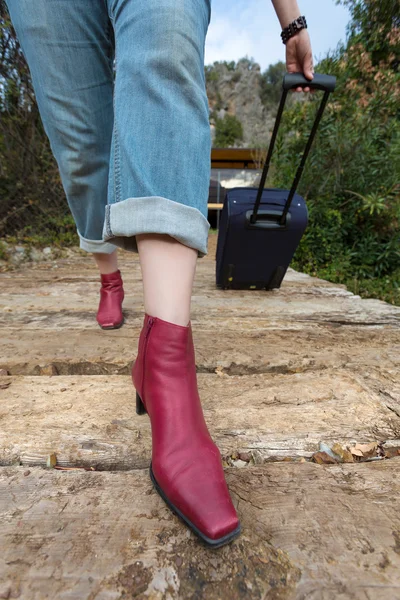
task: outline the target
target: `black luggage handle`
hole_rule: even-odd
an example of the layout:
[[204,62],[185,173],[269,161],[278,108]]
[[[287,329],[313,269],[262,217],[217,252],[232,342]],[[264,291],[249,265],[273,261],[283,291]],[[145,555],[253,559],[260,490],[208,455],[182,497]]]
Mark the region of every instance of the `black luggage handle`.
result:
[[282,227],[285,223],[286,216],[291,204],[305,164],[308,155],[326,104],[330,93],[335,90],[336,81],[336,77],[323,74],[315,73],[313,80],[307,80],[302,73],[286,73],[283,79],[281,100],[279,106],[274,128],[272,135],[258,190],[253,212],[250,219],[251,224],[255,224],[257,219],[257,214],[261,200],[265,182],[268,172],[273,150],[288,92],[292,88],[300,86],[323,90],[324,94],[320,105],[317,112],[315,120],[302,157],[280,219],[279,223]]
[[330,92],[334,91],[336,83],[336,77],[323,74],[315,73],[312,80],[307,80],[302,73],[286,73],[283,78],[282,89],[285,90],[289,90],[295,87],[309,87],[312,89],[316,89]]

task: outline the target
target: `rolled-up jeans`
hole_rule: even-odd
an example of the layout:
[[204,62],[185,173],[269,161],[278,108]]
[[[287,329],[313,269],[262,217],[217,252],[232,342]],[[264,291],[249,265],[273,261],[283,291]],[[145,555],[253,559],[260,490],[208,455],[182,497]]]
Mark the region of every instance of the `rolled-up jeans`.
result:
[[207,206],[209,189],[211,140],[204,70],[204,45],[211,14],[210,0],[53,0],[6,0],[12,22],[28,65],[42,122],[59,169],[62,185],[77,228],[81,248],[89,252],[111,253],[117,246],[137,252],[136,235],[148,233],[167,234],[197,251],[200,258],[206,254],[208,234]]

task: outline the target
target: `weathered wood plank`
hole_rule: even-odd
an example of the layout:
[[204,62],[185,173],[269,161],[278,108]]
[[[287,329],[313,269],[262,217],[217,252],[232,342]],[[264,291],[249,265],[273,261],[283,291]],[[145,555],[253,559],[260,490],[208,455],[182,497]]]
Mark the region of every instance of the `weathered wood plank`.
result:
[[[400,308],[374,299],[362,299],[334,286],[292,287],[288,285],[279,290],[263,291],[213,290],[211,274],[205,278],[198,277],[193,293],[193,307],[192,314],[193,322],[211,322],[217,319],[223,324],[231,325],[238,324],[241,329],[254,329],[267,326],[285,324],[300,327],[303,322],[378,326],[400,324]],[[32,330],[76,328],[85,329],[93,326],[93,314],[97,308],[99,284],[95,281],[86,284],[79,281],[62,285],[56,281],[50,281],[44,288],[7,290],[0,297],[0,325],[17,328],[22,325]],[[142,312],[142,287],[131,290],[127,282],[126,286],[127,296],[124,305],[127,315],[140,319]]]
[[170,511],[152,488],[147,470],[122,473],[72,473],[48,472],[33,468],[26,477],[20,469],[0,469],[0,517],[3,525],[0,531],[0,575],[5,591],[10,590],[10,596],[36,600],[46,597],[73,600],[136,598],[166,599],[183,598],[206,598],[210,600],[229,597],[247,598],[250,591],[253,598],[273,598],[285,600],[293,596],[295,584],[300,574],[285,554],[249,531],[228,547],[214,551],[204,548]]
[[[209,371],[220,365],[234,372],[266,372],[270,371],[293,372],[314,367],[354,365],[358,362],[372,366],[389,361],[389,366],[399,365],[400,345],[399,308],[374,300],[362,300],[338,285],[289,270],[281,289],[269,292],[223,291],[215,289],[214,262],[216,235],[210,235],[210,256],[199,262],[193,297],[193,322],[199,371]],[[136,350],[137,339],[142,322],[143,312],[140,269],[137,255],[120,251],[121,264],[127,289],[125,305],[127,316],[126,324],[120,331],[102,332],[95,322],[99,283],[93,260],[85,253],[77,251],[77,257],[34,265],[1,275],[0,304],[2,308],[2,343],[0,351],[0,368],[9,369],[11,373],[38,374],[43,366],[53,363],[53,372],[62,374],[126,372]]]
[[[318,449],[319,441],[343,443],[394,440],[400,438],[400,399],[396,386],[387,374],[385,380],[374,380],[375,391],[368,386],[362,374],[327,369],[316,373],[301,373],[290,375],[252,375],[248,376],[199,374],[198,381],[206,419],[223,456],[229,456],[235,452],[253,452],[256,461],[309,457]],[[45,465],[49,454],[56,453],[58,464],[65,466],[74,465],[115,470],[146,467],[149,462],[151,445],[150,426],[148,416],[136,416],[134,405],[134,390],[129,376],[60,376],[56,377],[6,377],[1,380],[12,382],[9,387],[0,390],[0,464],[7,465],[16,463]],[[396,402],[399,409],[397,414],[391,405]]]
[[59,472],[21,467],[0,469],[0,547],[0,592],[3,597],[39,600],[46,597],[73,600],[108,600],[124,598],[180,599],[185,598],[215,600],[229,597],[238,600],[243,598],[282,600],[394,600],[400,596],[400,509],[399,458],[382,462],[327,467],[310,463],[298,464],[278,463],[245,469],[226,469],[226,477],[243,526],[243,534],[230,545],[214,551],[204,548],[170,511],[152,489],[147,470],[118,473]]
[[[215,264],[210,258],[198,262],[192,305],[192,319],[196,348],[197,365],[200,372],[211,371],[220,366],[232,373],[275,372],[295,372],[331,367],[356,366],[400,366],[400,308],[375,300],[362,300],[338,285],[289,270],[281,289],[268,292],[250,291],[223,291],[215,288]],[[40,374],[43,367],[52,364],[46,371],[62,374],[103,374],[126,373],[136,353],[137,341],[143,318],[142,285],[137,255],[121,252],[121,263],[126,289],[125,311],[126,323],[121,330],[104,332],[98,328],[95,317],[98,299],[99,280],[92,259],[82,254],[74,258],[36,265],[0,275],[1,284],[0,297],[2,340],[0,352],[0,366],[14,374]],[[211,246],[216,239],[210,238]]]
[[[385,368],[400,369],[400,328],[387,327],[381,328],[307,325],[300,331],[287,326],[276,328],[266,326],[254,331],[228,327],[220,328],[217,320],[214,324],[198,323],[193,325],[197,368],[199,372],[214,372],[217,367],[231,374],[272,373],[292,373],[330,368],[368,369]],[[0,353],[0,368],[6,369],[12,374],[38,375],[51,373],[63,375],[82,374],[128,374],[130,366],[136,355],[140,324],[130,329],[126,326],[118,330],[105,332],[96,326],[84,330],[74,329],[61,331],[13,329],[3,326]]]
[[[379,325],[400,323],[400,308],[377,300],[362,300],[341,286],[288,269],[281,289],[272,291],[218,290],[215,284],[215,248],[206,260],[199,260],[193,293],[193,321],[216,320],[236,322],[240,327],[243,320],[247,321],[242,329],[248,329],[252,322],[257,328],[264,323],[298,323],[304,321]],[[0,324],[17,327],[21,324],[31,329],[58,329],[74,327],[85,329],[93,326],[93,312],[98,301],[99,277],[91,257],[80,257],[59,260],[54,263],[38,264],[0,275],[1,282],[0,305],[3,315],[0,314]],[[120,252],[120,265],[126,290],[126,298],[124,304],[128,314],[140,317],[142,310],[142,287],[138,256],[132,253]],[[210,236],[210,247],[215,245],[215,236]],[[79,271],[75,268],[79,260]]]
[[[126,290],[126,325],[118,331],[103,332],[94,321],[99,283],[93,260],[86,253],[1,275],[0,301],[2,334],[0,366],[13,372],[40,376],[0,378],[0,464],[22,463],[23,467],[0,467],[0,598],[106,600],[126,598],[162,598],[304,600],[397,600],[400,596],[400,491],[399,476],[400,458],[332,467],[299,462],[318,449],[318,443],[386,441],[386,446],[398,447],[400,435],[400,309],[375,300],[362,300],[339,286],[289,270],[281,289],[272,292],[224,291],[215,289],[215,238],[211,236],[209,256],[198,262],[192,313],[200,391],[207,422],[223,456],[247,450],[262,465],[226,470],[228,481],[243,524],[244,534],[230,546],[215,552],[205,550],[169,511],[151,487],[147,472],[151,448],[149,417],[135,415],[129,368],[135,356],[143,314],[141,279],[137,255],[119,252]],[[53,452],[59,465],[113,470],[118,472],[52,471],[29,466],[44,465]]]
[[340,598],[351,600],[397,600],[400,596],[400,457],[379,463],[375,462],[353,465],[322,466],[311,463],[297,464],[278,463],[267,464],[260,468],[245,469],[232,471],[229,478],[231,492],[240,500],[238,507],[240,514],[245,514],[245,523],[255,524],[262,536],[289,554],[295,565],[301,569],[302,576],[296,590],[296,600],[336,600]]

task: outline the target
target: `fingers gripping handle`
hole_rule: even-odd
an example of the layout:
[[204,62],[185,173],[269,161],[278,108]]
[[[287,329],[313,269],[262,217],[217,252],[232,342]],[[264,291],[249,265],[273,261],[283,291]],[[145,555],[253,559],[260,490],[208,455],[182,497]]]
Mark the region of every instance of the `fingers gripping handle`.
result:
[[309,80],[301,73],[285,73],[283,80],[282,89],[287,91],[293,88],[299,87],[307,87],[314,89],[322,90],[328,92],[333,92],[336,85],[336,77],[324,74],[315,73],[313,79]]

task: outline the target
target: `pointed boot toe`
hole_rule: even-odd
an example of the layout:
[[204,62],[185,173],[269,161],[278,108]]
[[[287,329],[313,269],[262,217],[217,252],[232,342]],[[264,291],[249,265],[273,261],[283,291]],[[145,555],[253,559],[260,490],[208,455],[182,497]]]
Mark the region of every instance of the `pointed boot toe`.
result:
[[166,503],[201,540],[211,547],[219,547],[233,540],[241,532],[240,523],[226,484],[220,452],[210,435],[206,425],[198,392],[191,324],[186,327],[173,324],[158,318],[145,315],[144,323],[139,340],[138,355],[133,365],[132,376],[137,393],[136,402],[138,414],[148,413],[152,431],[152,458],[150,474],[154,487]]
[[122,326],[124,322],[124,319],[122,311],[122,304],[124,297],[123,281],[119,270],[110,274],[101,274],[100,277],[101,281],[100,298],[96,319],[102,329],[116,329]]
[[[235,538],[240,532],[240,523],[229,493],[218,448],[209,448],[209,453],[203,448],[201,455],[196,461],[186,465],[178,472],[176,463],[169,468],[166,464],[161,469],[152,464],[150,474],[154,485],[169,507],[205,542],[209,545],[215,547],[225,544]],[[192,455],[196,456],[196,449],[193,447]],[[169,490],[168,495],[163,490]],[[213,458],[210,453],[214,453]]]

